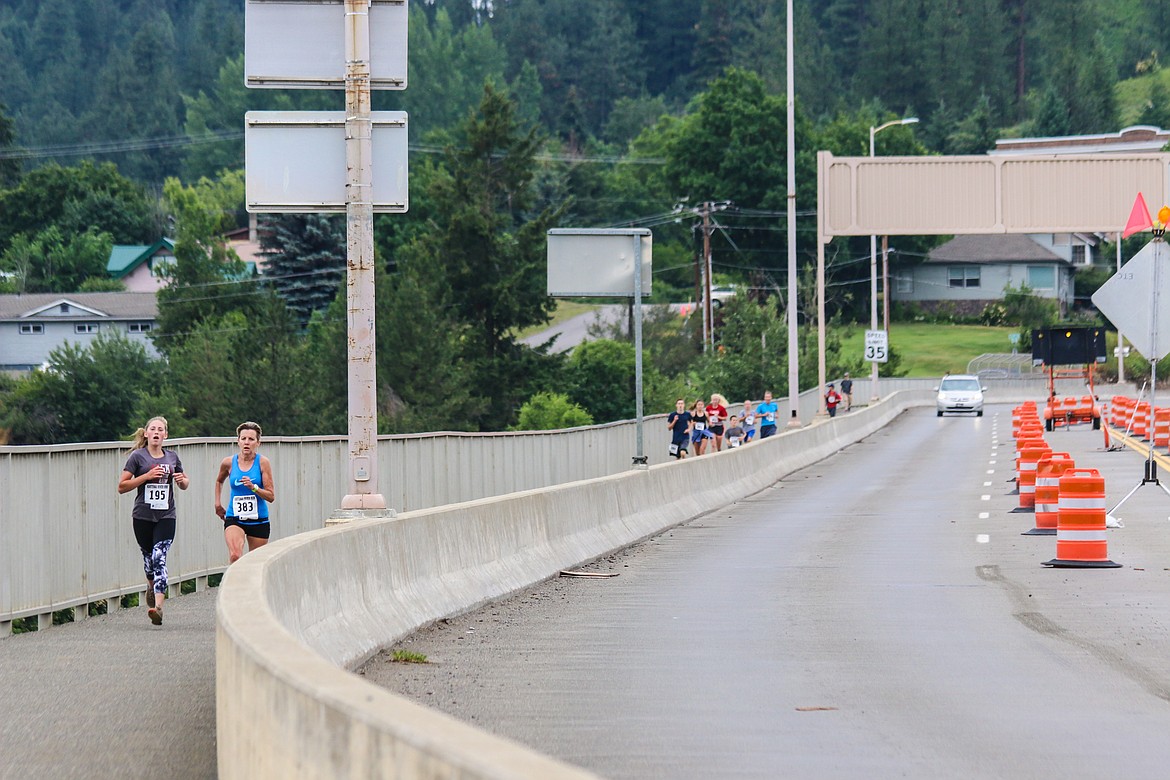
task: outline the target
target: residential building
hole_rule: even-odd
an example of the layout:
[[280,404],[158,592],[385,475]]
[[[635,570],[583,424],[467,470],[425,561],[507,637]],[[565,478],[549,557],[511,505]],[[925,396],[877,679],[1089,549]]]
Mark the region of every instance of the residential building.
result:
[[107,264],[107,272],[111,278],[122,281],[129,292],[155,292],[163,287],[165,282],[165,270],[175,263],[174,244],[171,239],[163,238],[151,245],[113,245]]
[[27,372],[46,364],[52,350],[67,343],[87,346],[102,332],[118,332],[143,345],[153,357],[158,354],[148,337],[157,320],[158,308],[155,294],[151,292],[99,292],[95,293],[49,293],[0,295],[0,369],[9,372]]
[[987,305],[1002,299],[1006,288],[1026,286],[1037,296],[1055,300],[1064,315],[1072,303],[1074,269],[1068,258],[1054,251],[1057,247],[1045,243],[1044,237],[1013,234],[960,235],[931,251],[923,264],[893,271],[892,301],[912,304],[926,311],[937,312],[943,309],[965,317],[977,317]]

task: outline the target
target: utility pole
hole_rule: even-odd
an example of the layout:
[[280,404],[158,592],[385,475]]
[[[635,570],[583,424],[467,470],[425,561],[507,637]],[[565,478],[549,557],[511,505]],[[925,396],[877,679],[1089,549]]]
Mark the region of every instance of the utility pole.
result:
[[883,328],[887,333],[887,344],[888,342],[888,337],[890,318],[889,270],[889,259],[888,236],[882,235],[883,276],[882,292],[883,308]]
[[[695,310],[693,313],[701,315],[699,308],[702,304],[702,279],[700,262],[701,262],[700,254],[697,249],[694,254],[694,290]],[[693,225],[691,230],[694,231]],[[692,238],[692,246],[693,244],[693,236]]]
[[709,351],[713,343],[713,325],[711,291],[711,239],[710,217],[713,204],[709,201],[702,204],[703,232],[703,328],[704,352]]

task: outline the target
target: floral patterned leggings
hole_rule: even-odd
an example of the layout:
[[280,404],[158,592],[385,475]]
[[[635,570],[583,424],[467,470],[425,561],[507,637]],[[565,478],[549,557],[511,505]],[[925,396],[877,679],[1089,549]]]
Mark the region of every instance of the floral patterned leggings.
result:
[[176,520],[172,518],[154,522],[146,520],[134,519],[133,524],[136,539],[143,557],[144,571],[147,578],[153,581],[153,589],[155,593],[166,593],[168,584],[167,563],[167,555],[174,539],[176,528]]

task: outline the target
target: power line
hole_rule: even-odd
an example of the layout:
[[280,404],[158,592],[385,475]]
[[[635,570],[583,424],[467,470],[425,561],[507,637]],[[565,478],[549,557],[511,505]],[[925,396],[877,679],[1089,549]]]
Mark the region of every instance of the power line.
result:
[[[150,138],[68,144],[20,148],[0,149],[0,159],[33,159],[110,154],[182,147],[203,144],[243,141],[245,134],[243,130],[221,130],[199,135],[166,136]],[[545,162],[639,165],[662,165],[667,161],[663,158],[629,158],[612,155],[595,156],[542,153],[534,155],[534,159]],[[409,151],[422,154],[444,154],[448,148],[422,144],[408,144]],[[491,156],[502,158],[506,153],[500,152]],[[467,150],[464,146],[456,150]]]

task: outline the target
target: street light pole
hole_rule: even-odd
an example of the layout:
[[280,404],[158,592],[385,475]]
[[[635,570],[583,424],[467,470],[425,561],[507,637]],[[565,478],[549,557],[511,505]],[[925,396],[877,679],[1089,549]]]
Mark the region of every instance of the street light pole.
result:
[[[870,273],[871,313],[870,329],[876,331],[878,327],[877,298],[877,258],[876,235],[871,235],[870,246],[871,252]],[[910,117],[891,121],[878,126],[869,128],[869,154],[871,158],[875,157],[875,136],[883,130],[893,126],[913,124],[920,120],[916,117]],[[871,402],[876,402],[878,398],[878,379],[879,367],[877,361],[871,361]],[[885,299],[888,299],[888,290],[884,290]]]
[[787,305],[788,360],[788,379],[789,427],[799,427],[799,364],[797,307],[796,209],[794,103],[795,99],[794,80],[794,43],[793,0],[788,0],[786,11],[786,129],[787,179],[787,253],[788,294]]

